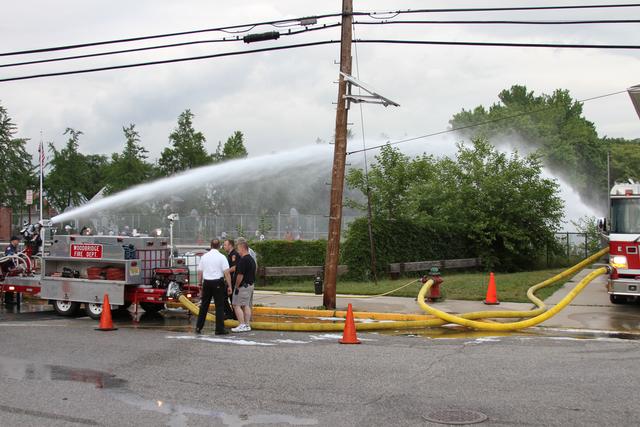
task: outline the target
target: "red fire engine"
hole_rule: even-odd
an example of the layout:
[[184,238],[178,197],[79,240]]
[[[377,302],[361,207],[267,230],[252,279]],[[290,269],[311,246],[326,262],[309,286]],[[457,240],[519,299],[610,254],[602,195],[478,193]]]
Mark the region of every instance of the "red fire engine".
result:
[[4,293],[29,294],[49,301],[58,314],[66,316],[74,315],[83,307],[86,314],[93,318],[101,317],[103,296],[108,293],[110,305],[124,307],[136,304],[147,312],[159,312],[165,304],[173,299],[170,295],[176,288],[189,297],[198,295],[199,288],[189,283],[189,270],[182,259],[176,259],[176,265],[172,265],[171,249],[167,238],[157,237],[55,235],[45,244],[44,255],[40,258],[19,254],[3,260],[11,265],[0,278],[0,290]]
[[611,220],[609,232],[610,264],[613,269],[609,279],[607,288],[612,303],[619,304],[637,300],[640,295],[640,184],[636,183],[615,184],[610,192],[611,206]]

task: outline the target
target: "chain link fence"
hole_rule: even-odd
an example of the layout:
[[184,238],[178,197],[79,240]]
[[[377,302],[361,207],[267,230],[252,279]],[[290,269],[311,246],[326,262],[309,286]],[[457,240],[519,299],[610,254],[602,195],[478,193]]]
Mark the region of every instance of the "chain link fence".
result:
[[[175,245],[206,245],[209,240],[215,237],[234,237],[243,236],[250,239],[283,240],[310,240],[327,239],[329,217],[324,215],[316,214],[280,213],[272,215],[241,214],[201,215],[193,211],[191,215],[181,216],[179,220],[174,222],[174,235]],[[159,232],[166,237],[169,233],[169,221],[158,215],[145,215],[136,213],[109,215],[86,223],[80,222],[74,224],[73,232],[79,232],[82,227],[89,226],[93,228],[94,234],[130,234],[134,232],[150,235]],[[567,231],[554,234],[556,242],[547,246],[547,265],[552,265],[559,255],[569,260],[585,258],[600,248],[602,244],[598,236],[593,236],[588,233]],[[16,235],[24,221],[28,221],[27,212],[21,215],[13,213],[13,230]],[[343,216],[342,230],[345,231],[356,216]],[[37,221],[38,213],[34,210],[31,216],[33,222]],[[66,234],[65,230],[55,230],[61,234]]]
[[[176,244],[201,244],[217,237],[227,237],[234,238],[240,236],[255,240],[263,239],[270,240],[310,240],[327,239],[329,218],[320,214],[279,213],[272,215],[242,214],[200,215],[193,211],[190,215],[181,215],[179,220],[174,222],[174,239]],[[169,220],[159,215],[127,214],[119,213],[85,221],[72,222],[72,232],[78,233],[85,226],[91,227],[93,234],[116,235],[138,233],[151,235],[159,232],[165,236],[169,236]],[[13,229],[16,234],[21,227],[23,222],[28,220],[27,215],[13,214]],[[342,228],[344,232],[357,216],[343,216]],[[54,231],[61,234],[67,234],[63,228]],[[32,214],[31,221],[36,222],[38,217]]]

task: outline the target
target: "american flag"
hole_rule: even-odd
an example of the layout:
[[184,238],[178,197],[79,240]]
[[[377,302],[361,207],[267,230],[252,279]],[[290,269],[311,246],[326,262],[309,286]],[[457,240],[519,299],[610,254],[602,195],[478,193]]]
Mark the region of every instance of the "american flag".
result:
[[45,154],[44,147],[42,142],[40,142],[38,151],[39,151],[40,171],[41,175],[43,172],[45,161]]

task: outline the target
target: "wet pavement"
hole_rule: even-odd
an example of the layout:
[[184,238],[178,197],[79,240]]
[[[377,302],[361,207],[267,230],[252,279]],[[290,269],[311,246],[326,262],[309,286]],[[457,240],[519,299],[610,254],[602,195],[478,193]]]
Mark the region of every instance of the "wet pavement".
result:
[[0,337],[0,425],[144,425],[163,426],[335,425],[400,426],[428,425],[475,416],[486,425],[630,425],[640,417],[640,409],[625,402],[625,397],[633,394],[640,376],[635,368],[640,350],[638,335],[536,328],[516,333],[473,332],[454,327],[432,329],[357,334],[363,344],[348,347],[337,343],[342,334],[262,331],[216,337],[209,326],[199,337],[189,331],[193,317],[174,309],[159,316],[142,316],[137,324],[128,313],[113,314],[118,331],[95,332],[96,321],[86,317],[49,319],[51,312],[43,311],[21,314],[33,317],[28,321],[13,320],[1,322]]
[[[491,425],[631,425],[640,417],[640,409],[628,404],[628,397],[635,393],[640,375],[635,367],[640,353],[639,305],[611,305],[602,283],[594,283],[562,313],[536,328],[504,333],[472,331],[456,326],[436,328],[357,333],[362,345],[345,347],[337,343],[342,334],[264,331],[216,336],[208,323],[202,335],[192,334],[195,318],[184,309],[168,309],[159,314],[117,310],[112,313],[118,331],[95,332],[97,322],[85,316],[60,318],[49,305],[37,300],[0,308],[0,425],[150,425],[157,426],[334,425],[400,426],[453,424],[457,419]],[[361,299],[341,296],[338,307],[354,302],[359,310],[381,311],[392,306],[401,312],[420,313],[413,298]],[[258,294],[264,305],[316,307],[315,296]],[[488,308],[478,301],[446,301],[435,305],[450,312],[475,311]],[[570,283],[546,302],[553,305],[574,285]],[[308,318],[304,322],[343,322],[342,318]],[[501,309],[529,309],[530,304],[500,304]],[[265,315],[255,320],[276,320]]]
[[[553,335],[566,334],[570,336],[599,336],[603,334],[635,336],[640,333],[640,304],[636,303],[620,305],[610,303],[606,288],[606,276],[600,276],[587,286],[584,290],[569,306],[552,318],[535,328],[529,328],[526,333],[545,333]],[[195,317],[183,308],[168,308],[160,314],[151,314],[129,308],[129,311],[118,310],[113,312],[114,319],[120,328],[145,329],[158,329],[176,332],[191,332]],[[355,311],[366,311],[415,314],[424,314],[414,299],[399,297],[363,298],[356,296],[338,295],[338,309],[345,309],[348,304],[352,304]],[[59,318],[46,301],[31,298],[18,305],[0,305],[0,326],[6,321],[23,321],[50,320]],[[259,306],[270,307],[317,308],[322,302],[322,296],[309,294],[257,291],[254,303]],[[432,328],[421,330],[400,330],[383,332],[386,334],[401,335],[415,335],[434,338],[473,333],[455,325],[443,328]],[[487,306],[478,301],[446,300],[432,304],[437,308],[448,312],[459,313],[488,310]],[[339,318],[254,316],[254,320],[267,322],[336,323],[345,321]],[[544,302],[551,307],[561,300],[590,270],[583,270],[553,295]],[[497,306],[491,306],[490,310],[530,310],[534,305],[527,303],[502,303]]]

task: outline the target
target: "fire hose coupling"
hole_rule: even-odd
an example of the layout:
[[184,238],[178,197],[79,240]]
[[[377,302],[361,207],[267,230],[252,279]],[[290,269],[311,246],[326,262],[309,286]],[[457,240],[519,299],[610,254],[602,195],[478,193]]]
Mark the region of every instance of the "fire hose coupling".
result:
[[173,282],[170,282],[167,288],[167,292],[166,295],[171,298],[178,299],[182,294],[179,287],[178,283],[171,281]]

